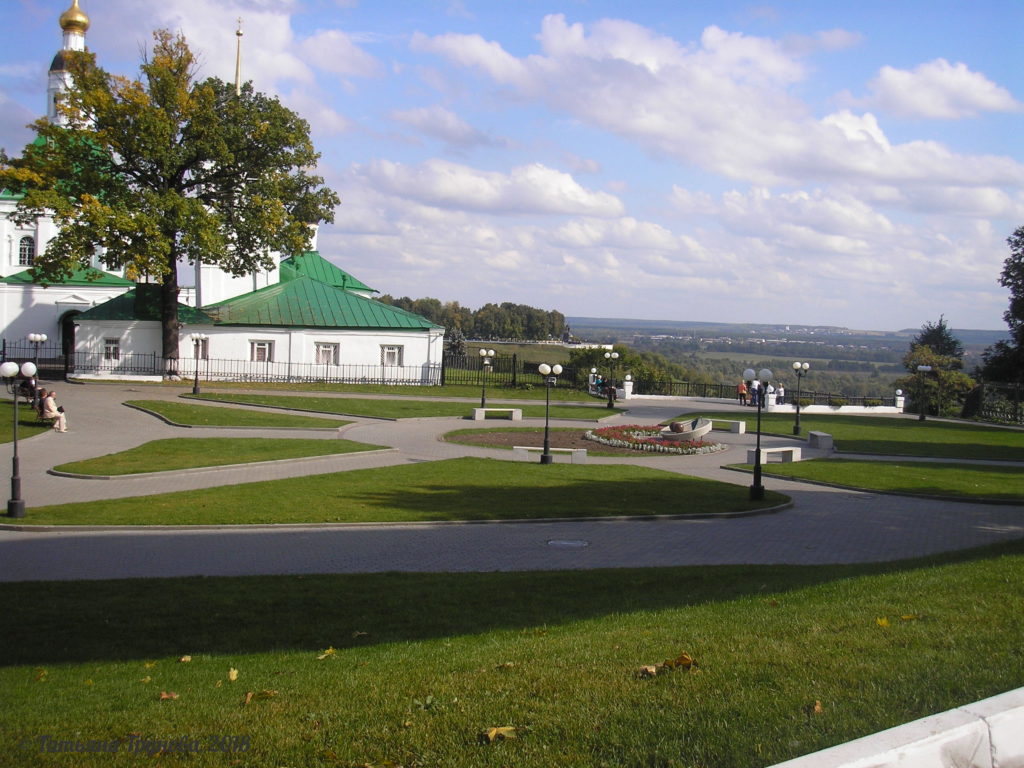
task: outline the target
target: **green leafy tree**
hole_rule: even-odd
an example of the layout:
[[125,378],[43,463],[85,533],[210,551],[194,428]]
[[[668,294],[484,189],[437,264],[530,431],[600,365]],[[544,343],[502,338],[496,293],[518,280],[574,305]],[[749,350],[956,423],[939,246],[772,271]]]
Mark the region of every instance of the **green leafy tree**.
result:
[[35,279],[57,282],[88,262],[101,247],[107,268],[124,268],[129,278],[160,283],[163,357],[178,359],[178,264],[200,261],[238,276],[274,266],[270,252],[297,253],[309,248],[312,223],[331,220],[339,198],[311,171],[319,157],[310,141],[308,124],[273,98],[258,93],[247,83],[236,96],[235,87],[215,78],[196,81],[194,57],[183,37],[158,29],[152,50],[143,57],[140,80],[112,75],[97,66],[92,53],[68,53],[68,67],[74,83],[57,105],[66,127],[40,119],[34,125],[38,137],[17,160],[0,159],[0,185],[23,194],[16,217],[25,221],[51,214],[60,231],[34,263]]
[[962,359],[964,355],[964,348],[961,342],[952,334],[942,314],[937,323],[926,322],[912,342],[910,346],[927,346],[939,356],[951,358],[950,364],[959,369],[963,367]]
[[[920,412],[923,400],[925,412],[945,416],[959,415],[966,397],[976,383],[959,369],[959,359],[954,356],[938,354],[928,345],[912,345],[902,361],[909,375],[895,381],[895,385],[905,391],[909,398],[909,411]],[[918,366],[931,366],[931,371],[918,372]]]
[[1007,341],[1001,341],[985,350],[983,357],[984,363],[981,371],[985,378],[994,381],[1024,383],[1024,226],[1017,228],[1007,240],[1010,250],[1010,256],[1005,260],[999,283],[1010,290],[1009,306],[1003,316],[1009,328],[1011,338]]

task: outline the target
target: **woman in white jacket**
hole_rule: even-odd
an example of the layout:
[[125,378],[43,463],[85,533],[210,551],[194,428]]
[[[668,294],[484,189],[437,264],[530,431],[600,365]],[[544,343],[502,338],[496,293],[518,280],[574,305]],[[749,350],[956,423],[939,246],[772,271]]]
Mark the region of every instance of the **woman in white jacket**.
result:
[[59,409],[55,401],[55,391],[50,390],[42,402],[42,415],[44,419],[53,419],[53,430],[60,432],[67,432],[67,419],[63,409]]

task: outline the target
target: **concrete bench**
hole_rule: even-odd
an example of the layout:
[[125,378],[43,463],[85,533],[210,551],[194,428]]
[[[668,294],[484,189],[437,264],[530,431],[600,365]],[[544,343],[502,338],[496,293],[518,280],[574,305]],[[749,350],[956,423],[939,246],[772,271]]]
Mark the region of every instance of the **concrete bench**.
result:
[[[797,462],[801,460],[801,447],[776,447],[774,448],[760,448],[760,463],[765,464],[769,462],[771,456],[778,456],[781,462]],[[754,464],[758,453],[757,449],[748,449],[747,454],[747,464]]]
[[[552,455],[557,454],[569,454],[570,462],[574,464],[586,464],[587,449],[559,448],[550,448],[549,451]],[[533,453],[543,453],[543,447],[525,446],[513,446],[513,455],[522,458],[527,458],[528,454]]]
[[818,431],[810,431],[808,434],[808,447],[829,451],[833,451],[833,438],[831,434]]
[[729,432],[733,433],[742,434],[746,434],[746,422],[741,420],[712,419],[713,425],[727,425]]
[[486,419],[488,413],[508,413],[512,421],[522,421],[522,408],[489,408],[473,408],[473,420],[482,420]]

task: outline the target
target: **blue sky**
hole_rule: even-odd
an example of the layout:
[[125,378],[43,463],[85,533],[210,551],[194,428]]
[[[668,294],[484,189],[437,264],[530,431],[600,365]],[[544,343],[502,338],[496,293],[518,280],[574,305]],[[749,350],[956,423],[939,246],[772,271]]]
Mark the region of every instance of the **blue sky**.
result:
[[[919,326],[944,314],[952,328],[1002,328],[1008,293],[997,284],[1011,231],[1024,224],[1024,77],[1018,37],[1024,25],[1024,4],[1018,0],[965,2],[674,2],[409,0],[79,0],[92,22],[86,42],[109,71],[135,76],[140,52],[155,27],[182,30],[203,60],[203,74],[234,78],[235,18],[243,18],[243,76],[303,115],[311,123],[323,174],[343,198],[334,223],[320,228],[320,252],[381,292],[459,302],[474,309],[488,302],[512,301],[577,315],[727,322],[811,323],[884,330]],[[2,0],[0,22],[11,34],[0,52],[0,146],[16,154],[31,136],[24,126],[44,108],[46,69],[61,40],[57,19],[71,0]]]

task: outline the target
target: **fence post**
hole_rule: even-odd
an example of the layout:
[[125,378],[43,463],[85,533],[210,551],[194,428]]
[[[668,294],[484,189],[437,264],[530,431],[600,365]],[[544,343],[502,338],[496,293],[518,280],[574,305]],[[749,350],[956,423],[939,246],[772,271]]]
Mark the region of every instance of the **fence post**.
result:
[[513,353],[512,358],[512,386],[514,389],[517,385],[518,363],[518,358],[517,353]]

